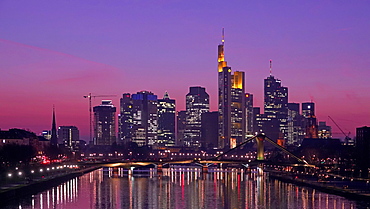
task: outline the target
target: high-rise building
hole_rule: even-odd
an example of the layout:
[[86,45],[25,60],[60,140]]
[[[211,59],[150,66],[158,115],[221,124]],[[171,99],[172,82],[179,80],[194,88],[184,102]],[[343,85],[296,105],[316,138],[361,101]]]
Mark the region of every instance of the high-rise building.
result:
[[304,134],[302,130],[302,118],[300,114],[300,104],[298,103],[288,103],[288,113],[287,124],[288,128],[286,144],[289,145],[293,145],[297,146],[301,144],[303,140],[303,136]]
[[325,139],[332,138],[332,135],[331,126],[327,126],[325,121],[320,121],[318,127],[318,138],[323,138]]
[[236,71],[233,75],[230,67],[228,67],[224,57],[224,30],[222,36],[222,42],[218,46],[218,112],[219,112],[218,116],[219,126],[218,130],[219,134],[218,145],[219,148],[224,148],[228,149],[236,146],[236,144],[241,142],[245,139],[246,123],[245,95],[244,78],[244,72]]
[[186,146],[201,146],[201,115],[205,112],[209,112],[209,96],[204,87],[190,87],[189,93],[186,96],[186,128],[184,134],[184,142]]
[[155,95],[151,92],[147,91],[141,91],[131,95],[127,93],[123,94],[123,96],[120,101],[120,114],[119,118],[120,124],[119,136],[123,143],[132,142],[137,143],[138,146],[153,145],[158,143],[157,138],[158,119],[157,106],[158,102],[157,95]]
[[253,135],[255,135],[262,132],[263,131],[262,129],[262,125],[258,122],[260,122],[261,114],[261,108],[259,107],[253,107],[253,119],[254,117],[253,124]]
[[[265,134],[274,140],[278,138],[281,132],[286,140],[287,134],[287,128],[288,106],[288,88],[281,85],[281,81],[275,78],[271,74],[271,60],[270,62],[270,76],[264,79],[264,117],[269,122],[265,124],[264,130]],[[280,126],[277,128],[276,126]]]
[[174,100],[169,98],[168,92],[165,92],[163,99],[159,99],[158,102],[158,143],[163,144],[167,146],[174,146],[175,144],[175,116],[176,112],[175,109],[176,105]]
[[230,149],[241,143],[245,140],[246,124],[246,110],[244,82],[244,72],[237,71],[236,70],[232,76],[231,101],[231,117],[230,115],[231,123],[231,132]]
[[303,127],[305,131],[305,138],[318,138],[317,124],[317,120],[315,114],[315,104],[312,102],[305,102],[307,103],[302,103],[302,109],[303,123]]
[[217,148],[218,146],[218,113],[219,112],[216,111],[212,112],[206,112],[202,114],[201,121],[201,139],[202,147],[205,147],[210,149]]
[[79,142],[79,131],[77,127],[73,126],[59,126],[58,131],[58,135],[60,140],[61,140],[65,147],[73,151],[74,151],[78,150]]
[[254,123],[253,104],[253,94],[249,93],[246,93],[245,95],[246,119],[246,135],[250,136],[255,134],[253,130],[255,128],[253,127]]
[[177,112],[177,135],[176,140],[177,138],[176,145],[181,146],[185,145],[184,142],[184,135],[186,127],[186,115],[187,111],[181,111]]
[[126,144],[131,141],[132,137],[133,117],[132,113],[133,111],[133,104],[130,93],[125,93],[121,96],[123,97],[120,100],[120,113],[118,117],[119,124],[118,127],[118,131],[119,141],[118,139],[119,144]]
[[111,145],[116,142],[116,132],[115,125],[116,127],[115,118],[116,108],[113,106],[112,101],[108,100],[103,100],[101,105],[93,107],[94,117],[94,145]]
[[363,177],[367,177],[368,171],[369,173],[368,169],[370,166],[370,154],[369,156],[370,148],[370,127],[365,126],[363,127],[356,128],[356,150],[357,166],[359,166],[363,171]]

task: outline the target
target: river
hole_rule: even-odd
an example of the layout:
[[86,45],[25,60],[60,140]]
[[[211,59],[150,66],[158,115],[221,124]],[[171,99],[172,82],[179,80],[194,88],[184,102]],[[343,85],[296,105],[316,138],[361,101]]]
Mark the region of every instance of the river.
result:
[[297,186],[268,178],[267,174],[248,173],[240,169],[210,169],[208,173],[202,174],[201,169],[190,167],[177,167],[173,168],[163,169],[163,173],[158,174],[153,170],[147,170],[139,173],[134,171],[133,175],[122,169],[100,169],[70,180],[58,186],[21,200],[5,207],[6,208],[38,208],[42,209],[51,208],[76,208],[80,209],[91,208],[127,208],[131,209],[142,208],[167,208],[186,209],[209,208],[215,209],[220,208],[266,208],[287,209],[334,208],[350,209],[369,207],[368,203],[359,201],[350,200],[339,196],[323,193],[311,188]]

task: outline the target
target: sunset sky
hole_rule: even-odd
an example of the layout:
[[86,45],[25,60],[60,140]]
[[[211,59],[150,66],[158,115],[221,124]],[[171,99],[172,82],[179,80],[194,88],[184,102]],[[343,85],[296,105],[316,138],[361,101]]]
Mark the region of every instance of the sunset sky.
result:
[[319,121],[325,121],[332,126],[335,137],[344,137],[328,116],[332,117],[351,138],[355,135],[355,128],[370,124],[370,72],[370,1],[336,1],[332,0],[310,1],[269,1],[171,0],[148,1],[140,0],[65,0],[61,1],[39,0],[1,0],[0,5],[0,129],[19,128],[28,129],[38,134],[43,130],[51,129],[52,107],[56,108],[57,125],[76,125],[80,130],[81,139],[88,140],[89,132],[88,100],[82,97],[90,92],[94,95],[118,95],[114,97],[93,99],[93,105],[99,105],[102,99],[111,99],[117,108],[122,93],[134,93],[147,89],[162,98],[165,91],[177,101],[177,110],[185,110],[185,98],[190,86],[203,86],[210,95],[212,111],[217,109],[217,46],[221,41],[221,30],[225,27],[225,58],[232,70],[244,71],[246,76],[246,91],[255,95],[255,106],[263,107],[263,79],[269,75],[269,59],[273,60],[273,75],[289,88],[289,102],[301,103],[311,101],[316,102],[316,114]]

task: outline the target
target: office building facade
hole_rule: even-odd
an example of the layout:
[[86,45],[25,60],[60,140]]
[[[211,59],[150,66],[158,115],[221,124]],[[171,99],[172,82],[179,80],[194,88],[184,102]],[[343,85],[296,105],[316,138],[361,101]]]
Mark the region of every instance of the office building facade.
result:
[[113,106],[112,101],[108,100],[103,100],[101,105],[93,107],[94,117],[94,145],[111,145],[116,142],[116,120],[115,116],[116,112],[116,107]]
[[209,96],[204,87],[200,87],[190,87],[189,92],[186,96],[186,127],[184,133],[184,142],[185,146],[197,147],[201,146],[201,118],[202,114],[209,111]]
[[157,137],[158,139],[158,143],[163,144],[167,146],[174,146],[175,144],[175,133],[176,111],[176,104],[174,99],[170,99],[168,92],[165,92],[163,99],[159,99],[158,102],[158,133]]

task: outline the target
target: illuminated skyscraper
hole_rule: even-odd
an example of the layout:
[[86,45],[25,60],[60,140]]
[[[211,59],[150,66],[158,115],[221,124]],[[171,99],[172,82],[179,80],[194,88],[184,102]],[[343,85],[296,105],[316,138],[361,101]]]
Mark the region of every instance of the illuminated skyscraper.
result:
[[184,142],[186,146],[201,146],[201,117],[203,112],[209,112],[209,96],[204,87],[190,87],[190,91],[186,96],[186,128],[184,132]]
[[255,118],[254,120],[253,107],[253,94],[249,93],[247,93],[245,94],[246,112],[246,135],[254,135],[253,129],[254,129],[253,125]]
[[101,105],[93,107],[94,117],[94,145],[112,145],[115,141],[116,143],[116,127],[115,118],[116,108],[113,106],[112,101],[108,100],[103,100]]
[[325,121],[320,121],[318,127],[318,138],[326,138],[324,139],[332,138],[332,135],[331,126],[327,126]]
[[126,92],[120,100],[119,131],[119,136],[122,143],[134,142],[138,144],[138,146],[153,145],[159,143],[157,139],[158,121],[158,108],[157,106],[158,102],[157,95],[155,95],[151,92],[147,91],[141,91],[131,95]]
[[121,99],[120,100],[120,108],[119,121],[118,129],[119,129],[118,133],[119,139],[119,144],[125,144],[131,141],[132,137],[132,131],[133,121],[132,116],[133,108],[133,104],[130,93],[124,93]]
[[231,97],[231,113],[230,117],[231,121],[231,132],[230,149],[241,143],[245,140],[246,122],[246,110],[244,82],[244,72],[237,71],[236,70],[232,76]]
[[155,95],[151,92],[145,91],[141,91],[132,95],[132,101],[133,105],[132,116],[133,123],[132,128],[132,141],[138,144],[139,146],[150,145],[157,143],[157,129],[158,125],[157,116],[157,95]]
[[281,85],[281,81],[275,78],[271,74],[271,60],[270,63],[270,76],[264,79],[264,117],[266,121],[263,129],[266,135],[275,140],[282,134],[283,134],[285,140],[287,137],[287,128],[288,106],[288,88]]
[[286,145],[293,145],[297,146],[301,144],[303,140],[304,136],[303,138],[304,133],[302,129],[302,117],[300,114],[300,104],[298,103],[288,103],[288,115],[287,122],[288,128]]
[[219,126],[218,130],[219,134],[218,145],[219,148],[231,148],[245,139],[246,121],[245,99],[244,78],[244,72],[237,71],[232,74],[231,68],[227,66],[227,63],[224,58],[224,30],[222,36],[222,41],[220,45],[218,45],[218,112],[219,112],[218,116]]
[[159,99],[158,102],[158,143],[168,145],[166,146],[171,146],[175,145],[175,112],[176,114],[175,107],[176,107],[175,100],[171,99],[170,98],[167,92],[165,92],[163,99]]
[[307,103],[302,103],[302,115],[304,119],[303,121],[303,125],[305,132],[305,138],[318,138],[317,121],[315,114],[315,104],[312,102],[305,102]]

